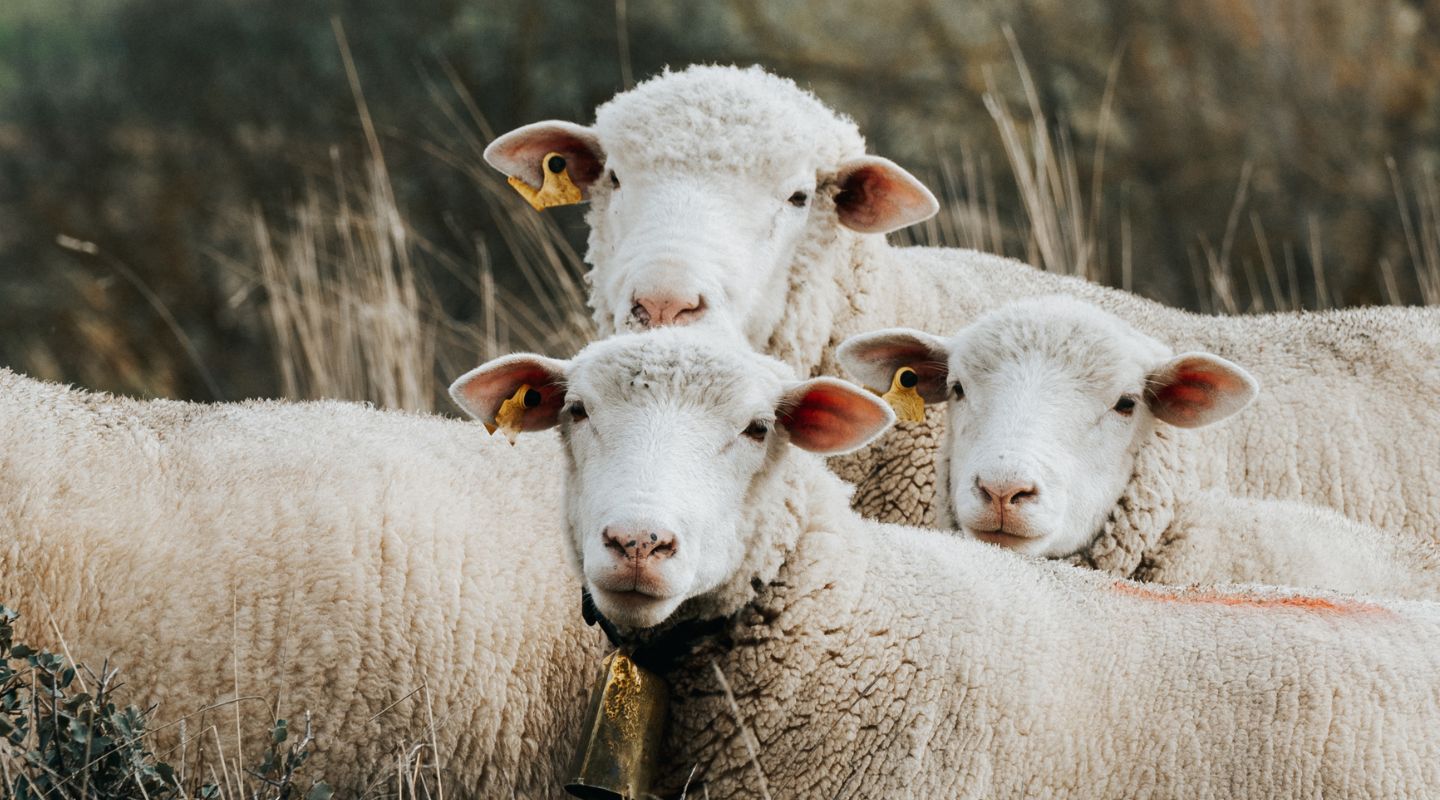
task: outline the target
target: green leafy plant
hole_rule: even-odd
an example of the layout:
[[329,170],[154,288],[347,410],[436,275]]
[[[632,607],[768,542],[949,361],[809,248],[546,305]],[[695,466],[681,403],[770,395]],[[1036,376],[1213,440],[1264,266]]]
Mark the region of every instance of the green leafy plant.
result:
[[137,797],[175,797],[179,789],[173,768],[155,759],[145,746],[146,713],[133,706],[118,707],[114,700],[118,673],[105,664],[98,673],[71,665],[62,656],[13,642],[17,612],[0,605],[0,713],[0,736],[4,736],[0,761],[10,794],[18,800],[46,798],[81,798],[101,800]]
[[314,741],[308,713],[302,738],[289,743],[289,723],[283,719],[276,720],[262,761],[247,773],[252,780],[250,786],[237,792],[213,783],[188,785],[172,766],[158,759],[148,746],[149,710],[117,703],[118,671],[104,663],[98,673],[56,654],[13,641],[18,613],[0,604],[0,778],[1,794],[20,800],[216,800],[239,796],[251,800],[330,800],[333,793],[325,783],[301,780],[300,771],[311,755]]

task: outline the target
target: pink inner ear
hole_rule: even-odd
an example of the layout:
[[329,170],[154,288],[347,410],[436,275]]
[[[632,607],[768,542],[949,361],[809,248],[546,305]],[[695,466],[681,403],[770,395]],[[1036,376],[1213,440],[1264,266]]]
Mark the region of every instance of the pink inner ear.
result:
[[1164,417],[1173,424],[1184,426],[1198,423],[1210,412],[1223,403],[1226,397],[1244,392],[1245,388],[1243,381],[1223,370],[1211,369],[1202,363],[1183,363],[1177,367],[1167,383],[1152,393],[1155,405],[1164,409]]
[[1203,412],[1214,404],[1214,388],[1203,373],[1182,371],[1177,374],[1172,382],[1155,393],[1157,403],[1164,406],[1168,411],[1168,416],[1179,422],[1195,422]]
[[850,450],[864,443],[887,424],[890,418],[879,401],[865,394],[859,389],[836,383],[817,383],[809,386],[794,405],[780,410],[779,421],[789,431],[792,443],[806,450],[823,454]]
[[477,375],[458,389],[472,409],[480,413],[480,419],[492,424],[501,404],[512,396],[523,383],[542,393],[542,402],[536,407],[525,410],[522,420],[522,430],[535,430],[549,426],[558,412],[564,397],[563,387],[554,383],[555,375],[542,364],[531,361],[513,363],[499,369]]
[[519,130],[498,138],[489,156],[503,171],[521,178],[536,188],[543,183],[541,161],[547,153],[558,152],[567,159],[566,169],[571,179],[584,190],[601,176],[604,166],[601,157],[590,144],[570,132],[558,127],[538,127],[532,130]]
[[921,341],[909,336],[896,336],[890,339],[877,336],[872,339],[862,339],[849,348],[847,358],[852,360],[846,365],[864,383],[882,391],[889,389],[896,370],[907,366],[916,371],[919,381],[916,390],[928,402],[940,402],[947,396],[948,366],[945,354],[935,352]]
[[892,340],[867,344],[863,349],[863,357],[866,361],[905,365],[927,361],[931,358],[929,349],[918,342],[913,341],[896,341]]
[[873,168],[865,167],[850,175],[837,199],[837,204],[841,218],[847,225],[858,230],[869,230],[880,227],[882,216],[890,204],[883,199],[883,179],[875,174]]
[[842,222],[853,230],[868,233],[885,233],[925,219],[934,214],[938,206],[932,195],[914,179],[898,167],[885,161],[860,165],[845,176],[841,191],[836,197],[837,211]]

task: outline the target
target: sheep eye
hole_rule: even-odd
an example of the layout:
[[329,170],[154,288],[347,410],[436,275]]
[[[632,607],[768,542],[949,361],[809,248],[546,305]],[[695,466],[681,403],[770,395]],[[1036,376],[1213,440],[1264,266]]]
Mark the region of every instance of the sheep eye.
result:
[[788,202],[793,206],[798,207],[804,207],[808,201],[808,194],[802,191],[796,191],[788,198]]
[[758,442],[763,442],[768,434],[769,430],[769,424],[760,420],[754,420],[743,430],[742,435]]
[[962,384],[957,382],[952,385],[951,392],[954,399],[959,400],[964,399],[965,393]]
[[566,406],[565,411],[572,421],[577,422],[584,420],[588,418],[588,413],[583,403],[576,401]]
[[1136,398],[1132,395],[1127,394],[1121,396],[1113,407],[1113,410],[1123,416],[1127,417],[1132,415],[1137,404]]
[[620,182],[616,173],[613,170],[609,172],[610,181],[612,188],[617,189],[620,187]]

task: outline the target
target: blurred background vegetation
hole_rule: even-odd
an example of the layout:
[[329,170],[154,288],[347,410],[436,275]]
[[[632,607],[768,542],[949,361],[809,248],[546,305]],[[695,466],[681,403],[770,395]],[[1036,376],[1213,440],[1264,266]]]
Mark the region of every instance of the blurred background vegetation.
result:
[[201,399],[335,395],[431,409],[443,379],[496,352],[521,345],[563,353],[584,337],[582,209],[531,213],[478,158],[493,133],[549,116],[590,122],[594,106],[635,80],[690,62],[760,63],[805,85],[859,122],[875,150],[911,168],[946,198],[943,215],[901,239],[980,247],[1129,288],[1178,306],[1219,313],[1363,304],[1440,302],[1440,0],[833,0],[824,4],[721,0],[415,0],[3,0],[0,4],[0,364],[51,379],[133,394]]

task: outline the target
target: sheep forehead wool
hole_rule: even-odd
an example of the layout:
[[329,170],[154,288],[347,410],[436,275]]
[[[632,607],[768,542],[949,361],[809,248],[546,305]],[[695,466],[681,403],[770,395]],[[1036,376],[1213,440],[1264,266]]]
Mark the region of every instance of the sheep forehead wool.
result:
[[1042,362],[1046,368],[1058,368],[1085,390],[1105,391],[1137,381],[1149,370],[1169,355],[1169,348],[1089,303],[1061,295],[1017,301],[988,313],[956,335],[951,344],[951,372],[972,379],[1006,373],[1007,364]]
[[678,72],[667,71],[619,95],[597,109],[595,126],[608,157],[629,168],[690,173],[698,170],[779,177],[792,173],[798,166],[835,165],[864,153],[865,143],[853,121],[833,111],[789,79],[772,75],[757,67],[694,66]]
[[650,332],[621,334],[590,344],[575,356],[567,382],[572,392],[610,402],[635,403],[664,398],[668,403],[684,402],[704,408],[735,408],[738,414],[752,413],[762,407],[771,408],[786,381],[794,379],[791,370],[779,361],[753,352],[738,342],[732,346],[716,345],[717,330],[711,326],[662,328]]

